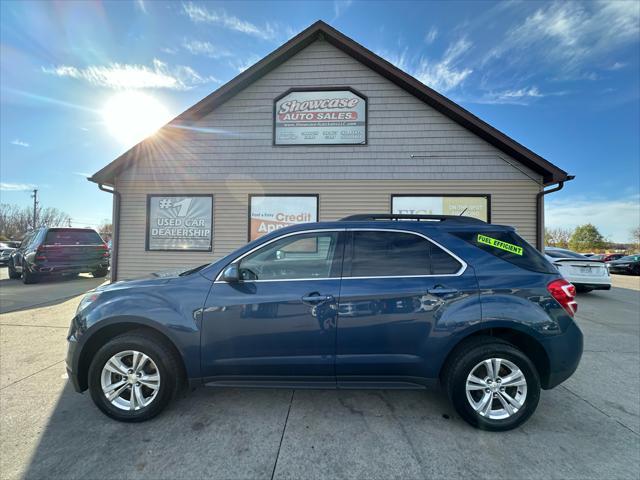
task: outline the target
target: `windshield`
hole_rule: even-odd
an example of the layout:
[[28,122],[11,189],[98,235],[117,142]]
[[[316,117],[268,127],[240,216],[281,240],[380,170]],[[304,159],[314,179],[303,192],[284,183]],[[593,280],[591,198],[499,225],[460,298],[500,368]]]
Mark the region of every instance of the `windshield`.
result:
[[627,261],[631,262],[632,261],[640,261],[640,255],[631,255],[629,256],[625,256],[619,259],[619,261]]
[[584,259],[588,258],[578,253],[563,249],[546,249],[545,254],[553,258],[569,258]]

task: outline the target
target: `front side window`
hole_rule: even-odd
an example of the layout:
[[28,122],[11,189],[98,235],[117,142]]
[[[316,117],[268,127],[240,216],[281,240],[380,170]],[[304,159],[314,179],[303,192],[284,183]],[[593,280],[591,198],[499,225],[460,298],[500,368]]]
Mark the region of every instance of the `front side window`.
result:
[[332,271],[337,265],[341,259],[341,254],[337,254],[338,232],[314,232],[310,233],[289,236],[273,242],[243,258],[239,263],[239,270],[241,279],[246,281],[261,280],[284,280],[329,278],[338,274],[333,275]]
[[422,237],[411,233],[384,231],[354,231],[350,273],[351,277],[404,276],[429,275],[445,275],[457,273],[462,266],[457,260],[436,245]]

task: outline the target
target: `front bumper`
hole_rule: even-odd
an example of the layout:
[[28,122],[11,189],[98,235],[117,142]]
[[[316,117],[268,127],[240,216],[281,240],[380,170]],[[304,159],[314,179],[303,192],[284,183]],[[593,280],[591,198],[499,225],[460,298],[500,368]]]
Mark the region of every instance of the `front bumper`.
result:
[[542,342],[547,354],[549,361],[549,374],[547,378],[542,380],[542,389],[551,389],[568,379],[576,370],[579,364],[583,351],[583,345],[584,341],[582,332],[576,323],[572,321],[566,332],[564,334],[547,338]]
[[75,317],[72,323],[72,328],[71,328],[67,338],[68,345],[66,358],[65,360],[67,373],[70,381],[75,391],[81,393],[84,389],[81,387],[78,375],[78,357],[80,352],[77,337],[76,339],[73,326],[75,322]]
[[631,266],[622,267],[618,267],[610,266],[609,269],[610,273],[612,273],[629,274],[633,272],[633,270]]

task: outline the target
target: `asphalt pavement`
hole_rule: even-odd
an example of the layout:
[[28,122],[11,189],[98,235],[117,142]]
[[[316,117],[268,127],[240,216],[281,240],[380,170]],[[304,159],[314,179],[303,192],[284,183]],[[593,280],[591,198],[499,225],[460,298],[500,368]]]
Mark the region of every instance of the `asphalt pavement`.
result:
[[[593,478],[640,478],[640,277],[615,277],[613,290],[580,295],[577,321],[585,334],[585,353],[576,375],[552,391],[543,391],[537,412],[523,427],[507,433],[492,433],[475,430],[458,418],[440,391],[345,391],[202,389],[187,393],[156,419],[142,424],[123,424],[112,421],[98,411],[87,394],[77,395],[67,383],[64,365],[66,331],[79,299],[64,300],[70,289],[65,283],[44,286],[61,292],[57,301],[47,294],[45,306],[30,286],[18,285],[28,296],[20,310],[0,315],[0,478],[165,478],[260,479],[337,478],[346,479],[481,478],[574,479]],[[80,289],[94,286],[83,279],[71,281]],[[0,298],[8,284],[0,280]]]

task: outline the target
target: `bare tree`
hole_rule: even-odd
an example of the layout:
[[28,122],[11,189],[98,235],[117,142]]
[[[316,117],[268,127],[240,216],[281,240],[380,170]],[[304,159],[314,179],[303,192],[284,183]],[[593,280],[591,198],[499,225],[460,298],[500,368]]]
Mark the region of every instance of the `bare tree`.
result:
[[112,224],[108,219],[104,219],[98,228],[98,232],[102,238],[107,242],[110,238],[111,240],[113,230],[112,229]]
[[[33,212],[30,207],[21,207],[11,204],[0,204],[0,234],[12,239],[21,239],[25,233],[33,228],[32,222]],[[68,214],[52,207],[39,208],[37,213],[38,223],[37,227],[44,226],[49,226],[51,227],[67,225],[70,219]]]
[[549,229],[545,229],[545,244],[548,246],[563,248],[567,248],[571,237],[573,232],[571,230],[562,228],[553,228]]

